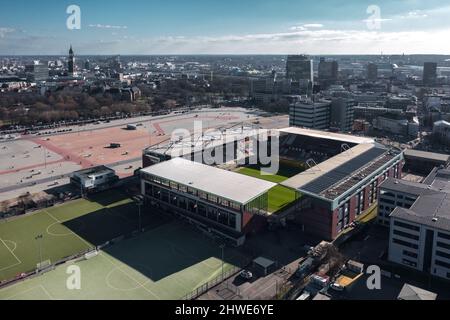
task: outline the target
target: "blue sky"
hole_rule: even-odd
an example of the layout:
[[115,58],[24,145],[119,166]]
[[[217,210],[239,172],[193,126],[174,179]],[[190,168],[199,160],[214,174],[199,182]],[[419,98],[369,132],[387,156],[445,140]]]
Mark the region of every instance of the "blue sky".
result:
[[[97,0],[42,0],[38,1],[24,0],[0,0],[0,54],[66,54],[68,45],[72,43],[77,54],[280,54],[297,53],[320,54],[363,54],[392,53],[433,53],[450,54],[450,2],[441,0],[317,0],[313,1],[291,0]],[[66,28],[67,7],[73,4],[81,8],[81,30],[70,30]]]

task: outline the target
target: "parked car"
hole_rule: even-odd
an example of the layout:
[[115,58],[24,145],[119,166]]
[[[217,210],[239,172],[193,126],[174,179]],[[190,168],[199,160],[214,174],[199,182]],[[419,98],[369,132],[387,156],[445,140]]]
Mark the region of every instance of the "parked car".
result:
[[345,288],[341,285],[335,282],[331,284],[330,288],[336,291],[340,292],[344,291]]
[[248,270],[244,270],[240,273],[240,277],[244,279],[249,280],[253,278],[253,274],[249,271]]
[[310,299],[311,295],[311,293],[307,291],[303,291],[303,293],[295,300],[306,300]]

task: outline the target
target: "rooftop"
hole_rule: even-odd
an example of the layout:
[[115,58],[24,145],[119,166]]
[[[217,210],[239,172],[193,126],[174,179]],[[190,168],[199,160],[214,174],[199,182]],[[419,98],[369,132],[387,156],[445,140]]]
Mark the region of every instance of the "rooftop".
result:
[[289,128],[280,129],[279,132],[282,133],[286,133],[306,136],[329,140],[340,141],[344,143],[362,144],[367,143],[371,143],[375,142],[373,138],[363,137],[345,134],[330,132],[318,130],[310,129],[295,127],[287,127]]
[[112,169],[102,165],[100,166],[98,166],[85,169],[73,172],[73,176],[74,175],[81,177],[89,178],[94,175],[96,176],[104,174],[115,173],[115,170]]
[[299,190],[301,192],[318,195],[331,200],[335,199],[349,190],[361,181],[368,177],[374,172],[396,157],[399,153],[394,153],[382,146],[375,143],[369,143],[365,144],[360,144],[329,159],[283,182],[282,185],[291,188]]
[[398,300],[436,300],[438,294],[416,287],[409,284],[405,283],[400,293],[399,292]]
[[237,173],[221,169],[180,158],[175,158],[141,170],[142,172],[178,183],[202,191],[242,204],[246,204],[256,198],[273,188],[276,184]]
[[435,153],[417,150],[409,149],[404,151],[405,156],[410,157],[425,159],[435,160],[436,161],[449,162],[450,160],[450,155],[444,154]]
[[203,150],[219,146],[236,141],[240,141],[248,137],[252,137],[259,134],[269,133],[269,130],[262,129],[258,129],[253,125],[242,124],[238,125],[235,125],[231,127],[214,130],[208,130],[197,136],[195,134],[185,137],[180,137],[180,139],[175,141],[166,141],[160,144],[148,148],[144,151],[148,153],[150,152],[158,154],[170,155],[172,157],[180,157],[191,154],[192,152],[203,151]]
[[433,176],[427,178],[429,184],[419,183],[389,178],[379,186],[382,188],[395,191],[402,192],[416,196],[417,198],[413,205],[408,209],[398,207],[391,213],[391,217],[394,217],[420,224],[425,225],[443,230],[450,231],[450,211],[447,209],[450,208],[450,170],[436,170]]

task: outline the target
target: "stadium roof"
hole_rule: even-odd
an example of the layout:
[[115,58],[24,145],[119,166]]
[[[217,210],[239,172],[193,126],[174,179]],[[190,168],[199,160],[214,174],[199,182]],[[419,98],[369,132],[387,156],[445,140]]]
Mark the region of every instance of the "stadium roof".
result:
[[207,130],[202,135],[198,134],[198,137],[194,134],[187,136],[181,136],[181,139],[174,141],[169,140],[148,148],[144,152],[149,153],[169,155],[172,157],[181,157],[192,153],[201,151],[237,141],[243,140],[248,137],[252,137],[261,134],[269,133],[271,131],[264,129],[260,129],[252,125],[242,123],[237,125],[233,125],[232,127]]
[[423,159],[427,159],[437,161],[446,162],[450,161],[450,155],[444,154],[435,153],[417,150],[416,150],[409,149],[404,151],[405,156]]
[[371,143],[375,142],[373,138],[363,137],[338,133],[324,131],[318,130],[310,129],[295,127],[287,127],[289,128],[280,129],[279,132],[282,133],[286,133],[318,138],[338,141],[356,144]]
[[142,172],[182,184],[192,188],[212,194],[244,205],[273,188],[276,184],[259,179],[232,172],[180,158],[175,158],[141,170]]
[[357,157],[374,148],[374,144],[360,144],[351,149],[347,150],[321,163],[316,166],[305,171],[281,183],[285,186],[294,189],[300,189],[319,178],[324,176],[348,162],[356,157]]
[[340,197],[363,181],[371,178],[373,173],[379,170],[399,156],[402,153],[391,151],[380,145],[375,143],[371,144],[360,144],[317,165],[281,183],[284,186],[295,189],[303,193],[329,200],[334,200]]

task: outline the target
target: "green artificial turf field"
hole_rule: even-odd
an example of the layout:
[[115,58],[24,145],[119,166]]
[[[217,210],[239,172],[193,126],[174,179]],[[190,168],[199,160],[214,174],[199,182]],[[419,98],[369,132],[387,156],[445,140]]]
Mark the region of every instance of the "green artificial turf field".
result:
[[[115,300],[130,299],[147,299],[151,300],[168,299],[172,300],[180,299],[205,283],[221,275],[222,269],[221,250],[217,244],[207,239],[194,229],[179,222],[172,221],[132,238],[124,240],[99,252],[96,257],[74,263],[79,267],[81,290],[69,290],[66,285],[68,277],[67,268],[73,264],[63,264],[52,271],[40,276],[26,280],[0,290],[0,299],[12,299],[16,300],[25,299],[111,299]],[[235,266],[241,266],[247,261],[237,252],[231,248],[225,248],[225,255],[224,272],[231,270]]]
[[[45,209],[29,215],[12,218],[0,221],[0,281],[11,279],[21,273],[33,271],[41,261],[49,261],[53,263],[62,259],[85,251],[121,235],[133,232],[138,229],[138,211],[136,205],[129,198],[117,191],[111,190],[105,193],[96,195],[89,200],[81,199],[70,202],[66,204]],[[143,214],[142,225],[146,226],[158,222],[150,215]],[[38,235],[42,235],[42,239],[36,239]]]
[[[275,213],[284,208],[297,199],[295,191],[286,187],[278,185],[268,191],[268,212]],[[240,169],[236,172],[246,175],[275,183],[280,183],[286,180],[290,177],[302,171],[297,168],[285,167],[281,167],[277,175],[263,175],[258,167],[245,167]]]

